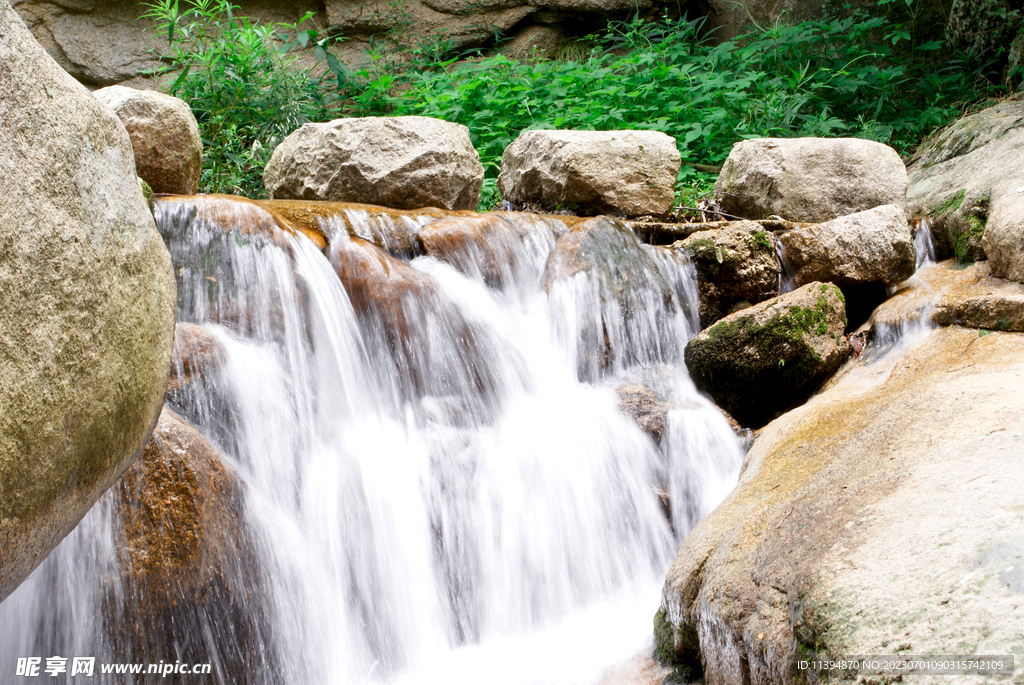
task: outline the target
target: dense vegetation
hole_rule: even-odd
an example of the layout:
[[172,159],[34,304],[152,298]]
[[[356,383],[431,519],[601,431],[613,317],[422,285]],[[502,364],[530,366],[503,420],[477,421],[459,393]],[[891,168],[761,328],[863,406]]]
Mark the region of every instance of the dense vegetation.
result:
[[[170,90],[190,103],[201,125],[208,152],[201,190],[261,195],[261,170],[276,143],[305,121],[351,116],[420,114],[466,124],[487,172],[482,207],[497,201],[495,183],[503,150],[523,130],[532,128],[657,129],[675,137],[685,162],[720,165],[737,139],[768,136],[858,136],[886,142],[906,154],[929,132],[953,120],[968,105],[999,92],[981,73],[985,66],[949,52],[940,40],[915,41],[913,27],[894,18],[853,13],[845,18],[760,29],[716,46],[702,32],[702,20],[670,19],[613,23],[602,35],[556,59],[515,60],[501,55],[468,60],[449,56],[443,44],[372,53],[370,64],[356,73],[330,56],[330,44],[316,30],[285,25],[269,27],[234,18],[228,0],[197,0],[179,15],[177,0],[160,0],[150,11],[170,40],[169,68],[182,71]],[[679,185],[683,197],[706,190],[710,176],[684,164]],[[322,65],[318,72],[301,68],[289,50],[312,46]]]

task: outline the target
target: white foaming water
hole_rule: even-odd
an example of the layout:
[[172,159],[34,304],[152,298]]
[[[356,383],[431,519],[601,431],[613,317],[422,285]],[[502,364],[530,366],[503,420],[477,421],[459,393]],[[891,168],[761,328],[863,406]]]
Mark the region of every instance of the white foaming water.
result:
[[918,224],[914,234],[914,242],[917,258],[917,269],[933,266],[936,264],[936,256],[932,233],[927,219],[921,219]]
[[[695,330],[695,287],[692,269],[645,245],[640,253],[648,271],[630,273],[635,290],[616,302],[595,271],[582,271],[544,287],[545,267],[560,227],[537,219],[505,217],[510,234],[493,236],[515,254],[500,286],[488,285],[469,255],[445,263],[426,256],[410,262],[425,289],[397,298],[412,330],[395,346],[373,318],[360,317],[328,259],[303,237],[241,238],[231,227],[198,219],[195,203],[158,204],[161,231],[168,236],[179,279],[180,320],[202,324],[225,349],[224,363],[189,391],[171,397],[177,409],[217,445],[244,485],[245,534],[256,580],[237,579],[251,591],[231,605],[239,618],[231,620],[187,595],[176,600],[195,615],[195,639],[215,665],[215,682],[288,683],[588,683],[650,644],[660,585],[680,538],[734,486],[742,454],[724,417],[694,391],[681,360],[682,347]],[[0,608],[0,669],[22,656],[93,655],[100,661],[157,660],[124,635],[133,611],[146,611],[124,595],[115,547],[118,513],[110,494]],[[614,389],[622,380],[655,377],[673,405],[660,447],[620,412]],[[654,487],[669,492],[672,518],[668,521]],[[329,252],[344,249],[347,235],[339,230]],[[130,607],[118,623],[109,614],[120,602]],[[596,325],[610,349],[594,349]],[[125,682],[98,676],[80,682]],[[370,284],[376,297],[387,284]]]

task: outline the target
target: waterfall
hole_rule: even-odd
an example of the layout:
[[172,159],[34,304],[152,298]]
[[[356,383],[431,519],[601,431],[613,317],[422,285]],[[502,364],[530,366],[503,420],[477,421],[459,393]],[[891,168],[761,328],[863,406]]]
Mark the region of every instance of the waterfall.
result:
[[918,221],[914,233],[914,245],[917,257],[917,269],[933,266],[936,264],[936,254],[932,234],[929,223],[927,219],[922,219]]
[[[237,593],[184,612],[197,600],[167,589],[177,624],[171,655],[204,654],[213,665],[213,683],[587,683],[651,645],[651,625],[664,575],[681,539],[734,486],[743,454],[725,418],[691,386],[681,351],[697,330],[694,270],[660,248],[638,245],[624,295],[592,268],[553,279],[550,266],[566,226],[553,219],[510,214],[493,218],[483,248],[396,259],[364,240],[388,228],[356,213],[324,221],[326,254],[305,237],[275,229],[253,204],[194,198],[157,203],[158,226],[169,243],[179,285],[179,322],[197,325],[223,350],[223,363],[186,389],[170,393],[168,403],[214,443],[242,489],[242,524],[218,533],[232,536],[241,560],[223,571],[223,584]],[[132,501],[110,492],[0,609],[0,669],[25,656],[95,656],[99,662],[156,661],[137,634],[132,612],[148,610],[125,580],[115,532]],[[616,386],[638,380],[659,391],[671,407],[660,444],[620,412]],[[126,682],[125,676],[98,676],[68,682]],[[415,231],[437,219],[426,217],[403,227]]]

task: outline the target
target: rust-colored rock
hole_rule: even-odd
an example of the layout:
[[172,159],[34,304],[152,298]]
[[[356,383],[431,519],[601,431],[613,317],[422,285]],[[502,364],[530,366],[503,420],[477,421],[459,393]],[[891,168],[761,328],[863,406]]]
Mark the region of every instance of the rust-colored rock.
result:
[[189,323],[177,323],[175,333],[170,378],[168,386],[169,393],[179,391],[197,380],[208,377],[224,359],[224,351],[216,338],[207,330],[197,325]]
[[479,277],[492,287],[503,287],[519,278],[540,277],[535,268],[537,253],[546,254],[555,243],[555,238],[566,233],[566,225],[556,217],[542,217],[530,214],[496,212],[472,216],[455,217],[435,222],[425,227],[418,236],[426,254],[453,265],[468,275]]
[[[232,468],[225,463],[215,446],[173,411],[165,407],[152,437],[142,454],[111,492],[117,545],[123,595],[108,598],[106,622],[141,659],[216,663],[216,668],[234,679],[267,667],[269,656],[260,652],[262,626],[253,618],[261,613],[253,610],[262,599],[251,550],[253,546],[243,518],[243,488]],[[217,626],[207,636],[203,626]]]

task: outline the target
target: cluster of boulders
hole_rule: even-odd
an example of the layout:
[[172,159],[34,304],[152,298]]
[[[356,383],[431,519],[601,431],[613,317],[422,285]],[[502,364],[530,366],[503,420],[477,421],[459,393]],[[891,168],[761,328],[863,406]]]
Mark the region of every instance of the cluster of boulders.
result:
[[[477,209],[484,172],[466,127],[425,116],[351,118],[304,125],[279,144],[264,172],[264,182],[270,198],[369,203],[401,209],[432,207],[447,209]],[[621,216],[664,215],[672,209],[674,186],[682,162],[674,140],[665,134],[651,131],[528,131],[521,134],[504,152],[498,187],[505,201],[543,211],[571,209],[583,214],[608,213]]]
[[[792,683],[806,680],[796,661],[813,655],[866,654],[1020,653],[1018,627],[1024,619],[1020,493],[1024,483],[1019,456],[1024,426],[1016,388],[1024,371],[1024,227],[1024,170],[1014,152],[1024,108],[1012,99],[961,120],[923,145],[910,164],[908,177],[875,209],[847,205],[845,215],[814,225],[779,225],[782,219],[807,219],[808,187],[816,187],[823,204],[842,204],[846,188],[863,186],[863,179],[822,176],[821,169],[835,169],[822,142],[800,141],[780,152],[771,140],[754,142],[770,154],[728,162],[718,186],[719,202],[777,228],[788,276],[800,289],[724,318],[691,341],[686,358],[694,379],[743,422],[766,423],[748,453],[738,487],[685,540],[668,574],[654,628],[657,658],[684,671],[697,667],[709,685],[741,682]],[[834,360],[810,386],[831,375],[817,395],[774,419],[765,403],[803,402],[796,380],[781,375],[793,362],[773,349],[836,342],[803,358],[828,360],[838,347],[863,352],[866,339],[893,342],[897,330],[941,326],[915,346],[859,355],[836,372]],[[886,298],[860,330],[844,339],[827,291],[837,286],[848,291],[874,282]],[[956,257],[916,271],[899,189],[907,187],[908,210],[917,225],[932,223],[939,258]],[[756,324],[786,315],[785,302],[801,292],[805,300],[796,311],[804,328],[823,332],[825,337],[782,335],[777,327]],[[806,184],[783,180],[787,168],[816,177]],[[884,672],[861,669],[864,682],[889,682]],[[795,163],[787,154],[816,149],[810,160]],[[714,388],[729,357],[729,380]],[[849,154],[841,162],[848,167],[867,157]],[[777,357],[778,369],[761,363]]]

